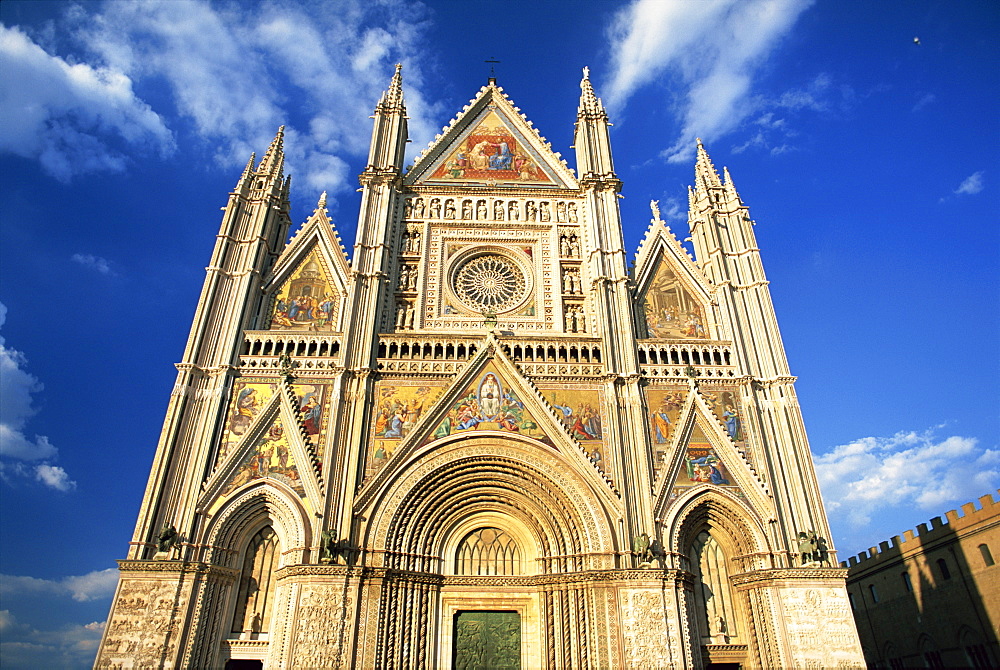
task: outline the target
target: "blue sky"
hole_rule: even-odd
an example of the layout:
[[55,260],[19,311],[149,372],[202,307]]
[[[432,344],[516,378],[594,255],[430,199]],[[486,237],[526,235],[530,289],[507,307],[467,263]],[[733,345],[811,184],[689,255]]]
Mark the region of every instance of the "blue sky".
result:
[[627,244],[635,250],[649,220],[648,201],[656,198],[680,238],[686,236],[684,213],[695,137],[701,137],[718,167],[726,165],[758,225],[756,230],[840,554],[843,558],[1000,486],[998,435],[998,226],[1000,7],[994,2],[861,2],[777,0],[590,2],[267,3],[5,2],[0,7],[0,156],[3,214],[0,230],[0,502],[0,646],[4,667],[88,667],[111,601],[115,560],[125,555],[169,396],[226,197],[251,151],[261,152],[284,123],[295,222],[303,222],[325,188],[337,227],[350,246],[357,213],[356,175],[363,169],[370,134],[369,115],[396,62],[402,62],[415,156],[485,83],[493,56],[500,85],[573,166],[571,144],[581,67],[589,64],[596,87],[610,109]]

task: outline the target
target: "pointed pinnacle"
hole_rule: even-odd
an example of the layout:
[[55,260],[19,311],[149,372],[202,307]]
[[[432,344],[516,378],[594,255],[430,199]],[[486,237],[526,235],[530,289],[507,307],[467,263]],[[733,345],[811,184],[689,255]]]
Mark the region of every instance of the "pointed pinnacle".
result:
[[716,186],[721,186],[719,175],[702,143],[700,137],[697,140],[697,156],[695,168],[695,182],[697,188],[706,188]]
[[403,103],[402,78],[401,76],[402,64],[398,62],[395,67],[395,71],[390,83],[385,100],[385,104],[392,106],[401,106]]
[[255,152],[252,152],[248,162],[245,167],[240,178],[239,183],[241,183],[247,179],[252,173],[256,158]]
[[272,174],[281,175],[284,161],[283,148],[283,141],[285,126],[281,124],[274,139],[265,153],[258,168],[258,171],[266,171]]
[[318,201],[316,211],[325,210],[327,207],[327,191],[324,190],[321,194]]
[[589,77],[589,67],[583,67],[583,77],[580,84],[581,88],[581,96],[578,111],[578,115],[583,114],[598,114],[603,113],[603,106],[596,96]]

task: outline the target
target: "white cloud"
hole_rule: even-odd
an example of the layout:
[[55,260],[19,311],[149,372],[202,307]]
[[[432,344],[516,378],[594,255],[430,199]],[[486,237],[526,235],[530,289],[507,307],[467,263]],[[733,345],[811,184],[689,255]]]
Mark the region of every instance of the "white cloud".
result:
[[49,595],[63,597],[69,597],[78,602],[85,602],[109,598],[113,595],[118,579],[118,571],[115,567],[91,572],[84,575],[66,577],[59,580],[44,579],[26,576],[0,575],[0,592],[5,598],[20,595]]
[[57,667],[62,668],[88,668],[92,665],[106,622],[94,622],[82,625],[76,624],[61,627],[56,630],[40,630],[21,622],[8,610],[0,610],[0,656],[3,660],[4,667],[19,668]]
[[977,171],[965,179],[954,191],[955,194],[962,195],[971,195],[976,194],[982,191],[984,186],[983,177],[984,171]]
[[[707,0],[699,2],[680,0],[637,0],[618,12],[609,31],[612,55],[612,75],[608,91],[609,108],[622,111],[629,98],[640,88],[658,79],[668,78],[674,86],[680,85],[685,92],[678,104],[683,126],[678,138],[663,154],[671,161],[688,161],[694,150],[693,139],[697,136],[710,139],[729,133],[760,106],[750,92],[757,71],[780,40],[791,28],[803,10],[810,5],[809,0]],[[804,104],[804,101],[788,100],[787,104]]]
[[0,25],[0,68],[5,74],[0,80],[0,114],[5,120],[0,126],[0,150],[37,160],[48,173],[62,181],[68,181],[76,174],[99,171],[121,171],[127,163],[126,155],[117,145],[124,143],[168,153],[173,149],[173,139],[161,118],[133,94],[132,80],[117,69],[72,62],[48,53],[17,28]]
[[112,276],[116,276],[111,267],[110,261],[101,257],[88,254],[80,254],[78,253],[71,256],[71,260],[86,268],[91,269],[103,275]]
[[[815,457],[815,465],[832,525],[842,525],[851,536],[858,536],[858,531],[865,530],[871,535],[871,523],[885,523],[885,519],[917,507],[923,512],[941,514],[943,507],[973,500],[997,487],[1000,482],[1000,450],[981,448],[974,438],[955,436],[940,438],[934,429],[922,432],[900,432],[891,437],[866,437],[835,447],[827,453]],[[884,539],[901,532],[904,528],[883,528],[874,536]]]
[[48,464],[40,464],[35,467],[35,474],[36,480],[41,482],[50,487],[63,492],[67,492],[76,489],[76,482],[71,480],[65,470],[61,467]]
[[[29,467],[15,461],[47,461],[56,457],[57,449],[51,444],[46,436],[36,435],[30,437],[24,432],[28,421],[37,411],[33,406],[33,395],[44,388],[37,378],[24,369],[27,360],[22,352],[8,347],[4,338],[0,335],[0,456],[16,462],[0,462],[0,476],[7,480],[11,476],[32,476],[47,486],[64,492],[76,487],[64,470],[47,462],[39,463]],[[5,323],[7,307],[0,302],[0,328]]]
[[389,81],[395,62],[403,62],[410,132],[415,148],[434,135],[428,114],[439,110],[427,104],[421,93],[420,65],[412,55],[421,53],[426,27],[423,6],[418,3],[346,1],[326,4],[300,4],[286,1],[251,5],[215,5],[199,0],[178,0],[170,3],[154,2],[107,3],[91,15],[80,9],[76,17],[76,35],[99,60],[139,82],[165,82],[177,113],[190,122],[196,135],[214,150],[216,162],[227,167],[243,167],[250,152],[267,146],[278,125],[286,125],[286,164],[295,178],[317,192],[345,190],[351,186],[345,156],[364,156],[368,148],[371,110]]

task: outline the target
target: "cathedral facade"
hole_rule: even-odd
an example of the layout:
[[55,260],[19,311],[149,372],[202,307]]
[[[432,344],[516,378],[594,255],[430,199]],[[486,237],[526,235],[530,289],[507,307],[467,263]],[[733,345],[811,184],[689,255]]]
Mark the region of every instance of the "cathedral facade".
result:
[[289,237],[289,178],[284,175],[281,130],[259,163],[252,155],[229,199],[170,403],[128,558],[119,562],[121,576],[95,666],[103,668],[542,668],[861,667],[863,660],[845,588],[846,570],[837,566],[804,429],[750,219],[727,171],[721,177],[699,142],[688,222],[696,256],[687,254],[656,209],[631,270],[627,266],[606,114],[585,70],[575,131],[576,170],[570,169],[492,79],[407,170],[403,166],[408,127],[399,67],[376,109],[354,248],[349,259],[321,200],[311,217]]

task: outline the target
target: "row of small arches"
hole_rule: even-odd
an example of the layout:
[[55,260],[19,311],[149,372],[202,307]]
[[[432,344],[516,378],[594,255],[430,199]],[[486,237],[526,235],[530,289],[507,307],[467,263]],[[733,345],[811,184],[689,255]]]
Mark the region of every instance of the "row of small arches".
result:
[[730,352],[717,350],[668,347],[656,347],[646,346],[639,348],[638,357],[640,364],[684,365],[688,364],[699,365],[730,365]]
[[458,200],[450,198],[431,198],[428,204],[422,196],[406,200],[404,215],[407,219],[418,218],[471,220],[518,221],[553,221],[561,223],[577,223],[579,219],[577,203],[561,201],[552,202],[545,200],[512,201],[477,199]]

